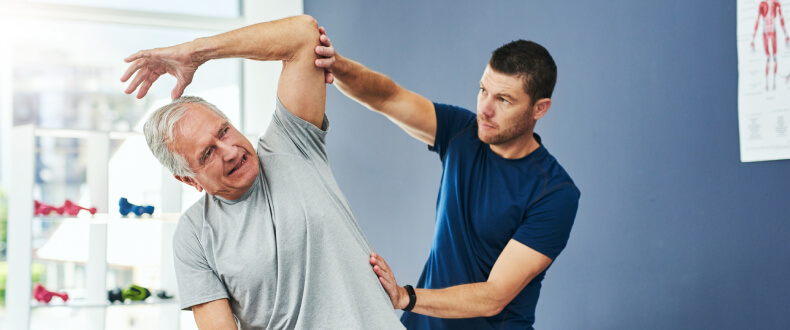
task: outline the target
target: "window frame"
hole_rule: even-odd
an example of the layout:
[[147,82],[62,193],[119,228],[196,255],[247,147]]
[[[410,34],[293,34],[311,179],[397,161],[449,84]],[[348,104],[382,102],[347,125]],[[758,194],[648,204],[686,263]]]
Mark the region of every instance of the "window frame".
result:
[[[0,0],[0,20],[4,17],[46,19],[154,27],[163,28],[176,28],[207,31],[207,34],[220,33],[245,26],[245,0],[239,0],[239,16],[234,18],[204,16],[170,13],[104,8],[85,6],[43,3],[9,0]],[[11,173],[7,154],[11,144],[11,133],[13,125],[13,72],[14,67],[10,47],[3,46],[8,42],[7,32],[0,31],[0,186],[5,187],[9,186]],[[244,97],[246,88],[244,76],[245,68],[243,60],[241,64],[240,91],[240,109],[239,126],[244,128],[245,106]]]

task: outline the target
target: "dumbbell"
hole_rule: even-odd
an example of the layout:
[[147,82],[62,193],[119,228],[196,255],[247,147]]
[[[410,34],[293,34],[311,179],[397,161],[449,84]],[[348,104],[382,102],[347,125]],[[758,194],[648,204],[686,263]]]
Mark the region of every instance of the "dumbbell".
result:
[[58,215],[62,215],[64,212],[64,207],[55,207],[41,202],[37,200],[34,200],[34,215],[48,215],[53,211],[57,213]]
[[34,200],[34,215],[49,215],[53,211],[60,215],[66,214],[73,216],[77,215],[81,210],[89,211],[93,216],[97,211],[96,207],[86,208],[80,206],[67,199],[66,199],[63,206],[56,207]]
[[74,203],[68,199],[66,199],[63,206],[64,211],[66,214],[74,216],[78,214],[81,210],[85,210],[87,211],[92,215],[93,215],[97,212],[97,208],[96,207],[86,208],[80,206]]
[[129,203],[127,199],[122,197],[119,201],[119,210],[121,215],[126,216],[130,213],[134,213],[138,217],[144,215],[142,214],[147,214],[152,215],[154,210],[154,206],[140,206],[133,204]]
[[68,294],[65,292],[60,293],[54,292],[48,290],[43,286],[37,282],[34,288],[33,295],[34,299],[41,302],[48,303],[50,302],[53,296],[59,297],[65,302],[69,300]]
[[124,302],[125,300],[138,301],[143,301],[151,296],[151,292],[146,288],[137,285],[131,284],[126,288],[122,289],[118,288],[108,291],[108,299],[112,304],[116,301]]

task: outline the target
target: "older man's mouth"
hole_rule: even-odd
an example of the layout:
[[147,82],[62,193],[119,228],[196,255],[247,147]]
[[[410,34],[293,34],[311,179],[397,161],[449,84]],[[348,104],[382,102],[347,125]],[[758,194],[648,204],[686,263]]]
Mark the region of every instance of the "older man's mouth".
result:
[[245,154],[241,159],[239,162],[228,174],[229,175],[233,174],[235,172],[245,164],[247,160],[247,155]]

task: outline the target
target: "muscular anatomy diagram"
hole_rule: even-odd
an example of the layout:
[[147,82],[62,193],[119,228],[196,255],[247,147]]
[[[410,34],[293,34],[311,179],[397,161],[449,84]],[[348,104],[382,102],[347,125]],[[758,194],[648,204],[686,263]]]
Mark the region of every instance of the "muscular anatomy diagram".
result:
[[755,39],[761,19],[764,22],[763,27],[763,42],[767,58],[766,67],[766,90],[769,90],[769,78],[771,61],[773,60],[773,89],[776,89],[776,75],[778,66],[777,59],[777,41],[776,30],[774,22],[778,18],[784,33],[786,44],[790,42],[790,38],[787,34],[779,0],[762,0],[758,7],[758,15],[754,30],[753,38],[751,44],[753,49],[755,46]]

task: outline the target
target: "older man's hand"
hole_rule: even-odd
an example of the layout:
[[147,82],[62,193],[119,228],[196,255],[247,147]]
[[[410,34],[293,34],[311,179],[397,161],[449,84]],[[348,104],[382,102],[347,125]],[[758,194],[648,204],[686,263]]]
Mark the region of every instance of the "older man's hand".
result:
[[205,62],[195,58],[191,49],[190,45],[187,43],[169,47],[146,50],[142,50],[126,58],[124,61],[131,64],[130,66],[121,78],[121,82],[126,82],[136,72],[135,76],[125,91],[126,94],[131,94],[139,87],[137,95],[138,99],[144,97],[154,82],[162,75],[168,73],[177,78],[177,83],[171,94],[171,98],[175,99],[181,96],[186,88],[192,81],[194,75],[198,67]]

